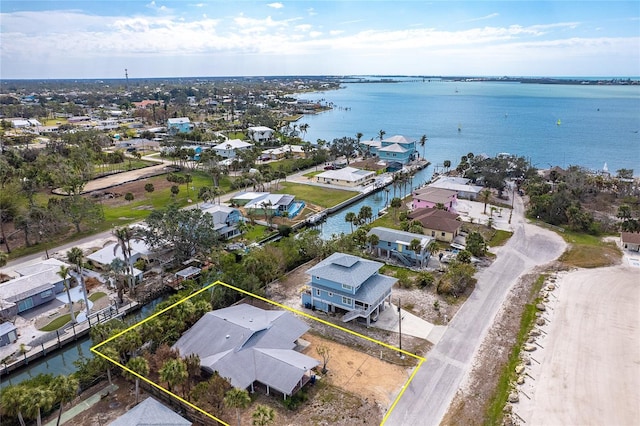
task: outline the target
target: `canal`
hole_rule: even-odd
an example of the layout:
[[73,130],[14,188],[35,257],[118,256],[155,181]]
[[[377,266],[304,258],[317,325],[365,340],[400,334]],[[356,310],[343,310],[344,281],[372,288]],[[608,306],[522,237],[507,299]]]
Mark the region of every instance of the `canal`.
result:
[[371,194],[359,201],[343,209],[328,216],[318,227],[322,239],[326,240],[330,239],[333,235],[347,234],[351,233],[351,224],[345,221],[345,215],[349,212],[353,212],[357,214],[363,206],[367,206],[371,207],[374,218],[378,216],[379,211],[385,208],[394,196],[402,198],[411,193],[412,188],[416,188],[422,186],[430,180],[433,174],[433,168],[431,165],[423,169],[419,170],[413,175],[413,179],[405,186],[401,186],[394,188],[392,184],[381,190]]
[[[23,381],[34,377],[39,374],[68,375],[76,371],[74,363],[77,360],[83,358],[92,358],[93,355],[90,350],[92,343],[90,337],[87,335],[78,339],[76,343],[65,346],[53,352],[49,355],[31,363],[13,372],[6,376],[0,376],[0,389],[8,385],[17,384]],[[127,323],[132,325],[149,316],[152,314],[156,306],[168,297],[168,294],[154,299],[137,311],[127,315],[124,319]]]

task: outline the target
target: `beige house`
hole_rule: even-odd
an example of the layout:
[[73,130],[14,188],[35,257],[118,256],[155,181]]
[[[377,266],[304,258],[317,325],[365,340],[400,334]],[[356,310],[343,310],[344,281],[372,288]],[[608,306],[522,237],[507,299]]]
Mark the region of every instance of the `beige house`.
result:
[[410,219],[419,221],[422,225],[424,234],[440,241],[451,243],[459,234],[463,223],[457,219],[458,215],[447,211],[434,208],[423,208],[412,211],[408,216]]
[[621,244],[623,249],[633,251],[640,251],[640,233],[634,232],[621,232]]

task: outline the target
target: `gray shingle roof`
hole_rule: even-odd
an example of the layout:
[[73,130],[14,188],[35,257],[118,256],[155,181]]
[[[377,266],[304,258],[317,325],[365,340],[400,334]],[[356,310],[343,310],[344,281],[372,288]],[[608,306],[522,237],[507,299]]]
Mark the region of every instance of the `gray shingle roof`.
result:
[[330,256],[307,271],[309,275],[319,277],[333,282],[350,285],[355,288],[360,285],[379,270],[382,266],[382,263],[363,259],[352,255],[341,253],[335,253]]
[[201,366],[210,372],[218,371],[221,376],[229,379],[233,387],[246,388],[256,380],[286,394],[291,394],[297,383],[305,372],[319,364],[317,360],[294,351],[296,341],[309,327],[289,312],[277,310],[264,310],[251,305],[242,304],[207,313],[177,341],[174,347],[180,351],[182,357],[196,352],[201,360]]
[[187,420],[176,413],[153,398],[149,397],[121,416],[109,424],[109,426],[191,426],[193,423]]

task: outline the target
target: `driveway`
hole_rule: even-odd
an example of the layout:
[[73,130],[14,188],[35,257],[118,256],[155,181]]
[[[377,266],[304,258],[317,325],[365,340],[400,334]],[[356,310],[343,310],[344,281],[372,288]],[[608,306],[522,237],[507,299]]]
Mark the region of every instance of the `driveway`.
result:
[[525,223],[522,200],[518,197],[516,201],[513,220],[514,234],[505,246],[497,249],[497,259],[492,265],[481,271],[476,275],[478,282],[474,291],[464,305],[450,322],[442,337],[427,355],[427,360],[418,371],[386,421],[385,425],[438,425],[446,412],[456,392],[470,368],[472,359],[511,287],[518,281],[519,277],[531,271],[535,266],[545,264],[557,258],[564,250],[566,246],[562,238],[550,231]]

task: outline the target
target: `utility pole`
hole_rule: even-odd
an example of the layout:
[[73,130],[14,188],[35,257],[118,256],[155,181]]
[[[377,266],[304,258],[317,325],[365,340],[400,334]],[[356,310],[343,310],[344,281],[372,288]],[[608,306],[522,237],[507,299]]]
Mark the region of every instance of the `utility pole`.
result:
[[[402,336],[401,325],[402,321],[401,306],[401,300],[399,297],[397,311],[398,311],[399,319],[399,349],[402,350]],[[402,360],[404,357],[401,352],[399,353]]]
[[128,69],[125,68],[125,76],[126,84],[125,86],[128,90]]

